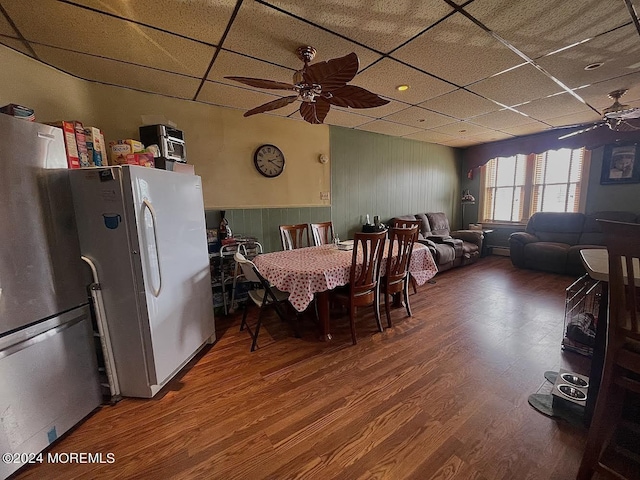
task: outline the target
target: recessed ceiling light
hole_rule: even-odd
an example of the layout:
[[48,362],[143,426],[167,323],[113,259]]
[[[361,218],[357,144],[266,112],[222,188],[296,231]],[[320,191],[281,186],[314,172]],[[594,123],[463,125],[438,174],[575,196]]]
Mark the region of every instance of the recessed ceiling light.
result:
[[591,64],[590,64],[583,68],[587,71],[594,70],[600,67],[605,63],[603,62],[596,62]]
[[399,85],[395,88],[399,91],[405,91],[409,89],[411,87],[408,85],[402,84],[404,85]]

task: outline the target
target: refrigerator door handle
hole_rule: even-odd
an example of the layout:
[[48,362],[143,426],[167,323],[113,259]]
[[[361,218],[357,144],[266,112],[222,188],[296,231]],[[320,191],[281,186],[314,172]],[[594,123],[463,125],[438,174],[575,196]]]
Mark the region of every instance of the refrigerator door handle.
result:
[[143,199],[143,209],[146,208],[149,210],[151,216],[153,229],[153,233],[155,245],[156,260],[158,268],[158,278],[159,280],[157,289],[152,287],[152,291],[153,295],[157,298],[160,294],[162,286],[162,276],[160,262],[160,258],[158,248],[158,243],[156,223],[156,217],[155,212],[152,205],[147,199]]

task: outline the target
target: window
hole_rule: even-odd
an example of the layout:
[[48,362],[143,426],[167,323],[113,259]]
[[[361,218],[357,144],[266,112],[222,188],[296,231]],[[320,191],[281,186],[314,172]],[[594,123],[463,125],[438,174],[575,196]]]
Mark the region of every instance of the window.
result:
[[491,160],[483,168],[482,183],[483,181],[481,222],[526,222],[530,215],[538,211],[553,212],[576,212],[581,210],[581,194],[584,190],[582,183],[587,162],[585,150],[581,149],[563,149],[528,155],[517,155],[509,157],[499,157]]

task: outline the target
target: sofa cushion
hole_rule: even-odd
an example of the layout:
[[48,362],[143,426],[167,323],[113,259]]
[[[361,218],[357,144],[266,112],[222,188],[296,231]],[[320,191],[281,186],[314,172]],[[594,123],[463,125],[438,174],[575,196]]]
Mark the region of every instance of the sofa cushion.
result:
[[567,256],[569,250],[571,246],[565,243],[553,242],[537,242],[524,245],[524,258],[526,267],[556,273],[564,273]]
[[545,242],[561,243],[574,245],[578,243],[584,222],[584,213],[538,212],[532,215],[529,220],[526,227],[526,232],[534,235],[538,237],[540,241]]
[[604,238],[599,225],[596,219],[601,219],[615,221],[630,223],[636,223],[637,218],[636,214],[630,212],[610,211],[605,211],[601,212],[595,212],[586,215],[582,233],[579,239],[579,244],[592,245],[604,245]]
[[424,213],[420,213],[415,215],[415,218],[421,220],[422,224],[420,229],[420,233],[425,237],[431,232],[431,227],[429,223],[429,221],[427,217]]
[[426,216],[430,225],[432,235],[450,235],[450,229],[448,220],[445,213],[441,212],[435,213],[427,213]]
[[448,264],[451,263],[452,265],[456,257],[456,253],[454,248],[449,245],[443,244],[436,244],[435,248],[436,250],[436,263],[438,264],[438,268],[440,268],[440,265]]

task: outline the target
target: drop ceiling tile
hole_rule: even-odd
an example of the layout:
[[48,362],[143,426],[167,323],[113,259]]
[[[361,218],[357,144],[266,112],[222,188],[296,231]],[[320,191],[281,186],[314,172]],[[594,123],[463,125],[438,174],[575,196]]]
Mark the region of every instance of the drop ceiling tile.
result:
[[353,110],[348,111],[338,108],[332,107],[323,123],[339,126],[351,128],[360,126],[366,123],[369,123],[373,120],[369,117],[364,116],[357,113]]
[[531,65],[527,64],[520,67],[484,80],[468,87],[468,89],[484,97],[498,102],[504,105],[511,106],[519,104],[539,98],[543,98],[558,92],[561,88],[554,82],[534,67]]
[[[226,76],[236,76],[268,79],[288,83],[292,83],[295,70],[286,68],[268,63],[249,57],[231,52],[224,51],[220,51],[207,78],[209,80],[220,82],[238,86],[240,83],[224,78]],[[269,90],[272,94],[277,91]]]
[[200,83],[200,79],[151,69],[144,67],[79,53],[70,52],[66,50],[34,44],[34,49],[39,58],[43,61],[79,78],[106,84],[127,87],[151,93],[191,100],[195,94]]
[[502,132],[512,135],[518,136],[523,135],[527,135],[542,132],[550,128],[547,124],[540,122],[534,122],[525,124],[511,127],[502,130]]
[[181,1],[178,6],[175,0],[108,0],[75,0],[76,3],[90,7],[97,10],[120,16],[133,21],[152,26],[190,38],[217,45],[220,41],[235,8],[236,0],[196,1]]
[[[451,91],[456,87],[400,63],[393,59],[385,58],[358,74],[351,84],[357,85],[378,94],[410,104],[416,104]],[[408,90],[401,92],[395,88],[401,84],[405,84],[411,86]]]
[[496,111],[502,108],[496,104],[476,94],[460,89],[427,101],[420,104],[419,106],[459,119],[465,119],[491,112]]
[[437,144],[442,144],[445,142],[453,141],[455,137],[446,134],[431,130],[424,130],[419,132],[418,132],[404,136],[404,138]]
[[640,99],[640,72],[636,72],[593,84],[581,89],[577,92],[583,99],[596,108],[602,109],[612,105],[613,100],[608,97],[608,93],[620,89],[628,89],[628,92],[619,100],[623,105],[634,100]]
[[456,13],[396,51],[392,56],[414,66],[460,86],[467,85],[519,64],[522,63],[522,59],[483,30],[461,14]]
[[537,0],[533,2],[528,0],[476,0],[466,6],[465,10],[528,56],[534,58],[610,30],[631,20],[623,1],[581,0]]
[[384,120],[387,120],[421,129],[427,129],[451,123],[455,119],[418,107],[409,107],[396,113],[384,117]]
[[347,111],[357,113],[361,115],[369,117],[373,119],[377,119],[382,118],[395,113],[399,111],[407,108],[407,104],[396,101],[390,99],[390,103],[382,106],[370,108],[362,109],[354,109],[350,108],[346,109]]
[[569,115],[564,115],[552,118],[545,120],[545,122],[555,127],[559,127],[575,125],[585,123],[589,123],[601,120],[601,116],[595,112],[591,111],[587,111],[583,112]]
[[485,143],[497,141],[513,138],[515,136],[500,132],[495,131],[491,132],[468,137],[464,138],[470,142]]
[[490,129],[471,123],[467,122],[455,122],[435,128],[431,130],[433,131],[446,134],[451,136],[458,137],[466,137],[476,135],[483,133],[487,133]]
[[312,2],[296,2],[278,0],[269,2],[274,5],[323,27],[357,41],[381,52],[388,52],[410,39],[446,15],[454,10],[442,0],[432,0],[416,2],[400,2],[396,1],[378,2],[370,2],[370,8],[364,8],[364,4],[357,2],[337,2],[333,0],[319,0]]
[[[595,83],[619,76],[621,72],[630,73],[640,71],[640,44],[635,26],[629,25],[566,50],[539,59],[538,63],[549,72],[568,86],[572,88]],[[604,62],[600,68],[588,71],[584,69],[587,65],[597,62]]]
[[518,110],[537,120],[544,120],[562,115],[591,111],[591,109],[568,93],[560,94],[549,97],[538,99],[517,107]]
[[[17,38],[18,36],[17,34],[4,15],[0,14],[0,35],[5,35],[11,37]],[[3,41],[2,37],[0,37],[0,41]]]
[[420,129],[404,125],[383,120],[375,120],[371,122],[360,126],[359,125],[358,130],[363,130],[393,136],[406,136],[420,131]]
[[188,40],[80,8],[51,0],[38,0],[36,13],[33,8],[25,8],[23,0],[3,0],[3,6],[27,40],[34,40],[41,44],[63,48],[172,72],[198,76],[204,75],[214,53],[214,48],[200,43]]
[[475,139],[475,140],[468,138],[455,138],[449,141],[442,142],[442,145],[451,147],[456,148],[464,148],[475,145],[483,143],[482,141]]
[[347,55],[353,51],[358,55],[361,69],[369,65],[381,56],[350,41],[349,41],[265,5],[255,2],[244,2],[222,47],[236,52],[260,58],[266,61],[287,67],[297,69],[301,68],[304,64],[298,58],[295,52],[298,47],[305,45],[310,45],[317,49],[317,53],[313,63]]
[[494,112],[476,117],[471,120],[472,123],[487,127],[488,128],[496,130],[504,130],[512,127],[532,122],[532,119],[526,116],[505,109],[497,112]]
[[0,43],[10,48],[32,57],[33,56],[32,52],[28,49],[22,41],[13,38],[5,37],[0,37]]
[[[279,98],[279,96],[235,86],[227,85],[215,82],[206,81],[198,96],[197,101],[221,106],[223,106],[240,109],[246,111],[263,104]],[[286,111],[291,114],[291,108]]]

